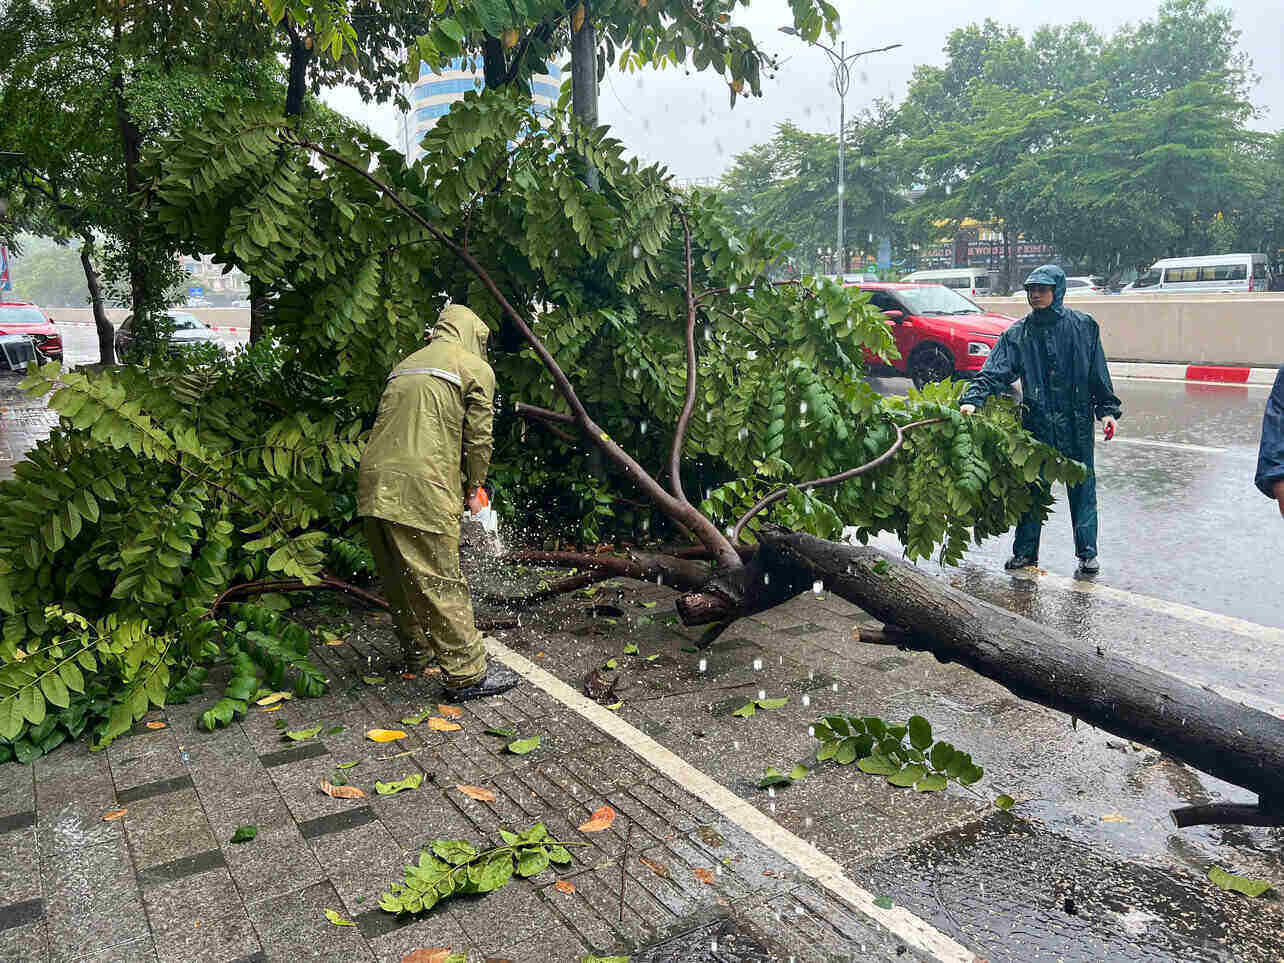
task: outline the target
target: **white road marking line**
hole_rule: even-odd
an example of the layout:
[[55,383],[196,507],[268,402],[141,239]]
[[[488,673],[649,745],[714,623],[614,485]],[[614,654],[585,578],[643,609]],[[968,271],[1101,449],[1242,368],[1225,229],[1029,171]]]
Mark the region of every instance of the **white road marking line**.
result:
[[853,882],[845,874],[843,867],[816,847],[793,834],[729,790],[609,710],[591,700],[555,676],[492,638],[486,639],[487,649],[493,656],[634,752],[649,764],[698,797],[839,898],[910,945],[945,963],[978,963],[978,956],[899,905],[886,910],[875,905],[873,895]]
[[1229,449],[1221,447],[1214,447],[1184,443],[1170,442],[1158,440],[1116,436],[1111,442],[1102,444],[1118,444],[1139,446],[1198,453],[1221,454],[1227,453]]

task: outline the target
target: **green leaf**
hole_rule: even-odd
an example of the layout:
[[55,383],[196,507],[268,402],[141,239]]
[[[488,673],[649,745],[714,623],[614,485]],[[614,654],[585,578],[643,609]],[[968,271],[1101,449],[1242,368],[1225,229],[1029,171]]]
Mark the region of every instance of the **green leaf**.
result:
[[790,779],[796,781],[804,779],[809,773],[809,769],[803,764],[799,763],[790,771],[789,776]]
[[369,675],[365,676],[362,676],[362,681],[368,685],[380,685],[386,683],[386,678],[382,676]]
[[834,758],[836,753],[840,746],[840,740],[832,739],[825,742],[817,753],[817,759],[822,762]]
[[860,759],[857,763],[859,769],[869,774],[891,776],[899,772],[901,767],[884,756],[876,753]]
[[413,790],[419,788],[423,779],[423,773],[413,773],[398,780],[387,783],[376,781],[375,787],[378,795],[391,795],[406,790]]
[[929,773],[914,783],[914,789],[919,792],[940,791],[944,790],[947,785],[947,778],[942,773]]
[[921,715],[914,715],[908,720],[907,727],[911,745],[922,752],[932,745],[933,740],[931,724]]
[[843,765],[847,765],[856,760],[857,756],[857,739],[849,736],[840,742],[833,757],[838,764]]
[[824,721],[825,725],[834,733],[839,736],[847,736],[851,734],[851,729],[846,718],[842,716],[825,716]]
[[874,905],[882,909],[891,909],[894,904],[891,898],[886,896],[880,896],[874,899]]
[[1237,892],[1250,897],[1258,897],[1274,888],[1274,884],[1268,881],[1234,875],[1214,865],[1208,872],[1208,879],[1223,890]]
[[518,735],[517,731],[513,729],[497,728],[491,728],[483,730],[484,734],[507,738],[513,738]]
[[244,825],[237,828],[230,840],[233,843],[238,844],[250,841],[256,838],[258,830],[257,825]]
[[542,736],[537,735],[529,738],[515,740],[511,742],[505,747],[508,752],[518,755],[524,755],[529,753],[541,745]]
[[948,742],[941,741],[933,745],[929,755],[929,759],[933,768],[943,772],[947,772],[955,753],[954,747]]
[[781,697],[779,698],[769,698],[756,700],[756,703],[759,708],[766,710],[772,710],[780,708],[786,705],[789,701],[788,697]]
[[548,867],[550,860],[548,854],[542,846],[535,846],[522,851],[518,857],[516,868],[516,874],[526,879],[542,872]]
[[1010,811],[1014,805],[1014,798],[1006,794],[1000,794],[994,801],[994,805],[999,809],[1003,811]]
[[70,697],[68,690],[59,675],[52,673],[47,673],[40,678],[40,687],[48,703],[61,708],[65,708],[69,705]]
[[792,778],[774,767],[768,767],[758,785],[758,789],[765,789],[777,786],[788,786],[792,784]]
[[925,771],[923,766],[912,764],[903,767],[889,777],[888,782],[894,786],[903,787],[909,787],[925,777]]
[[756,710],[755,702],[752,700],[732,712],[732,715],[743,718],[748,718],[754,715]]
[[325,918],[332,924],[338,926],[350,926],[355,927],[356,923],[348,920],[335,910],[326,908],[324,911]]
[[296,742],[310,739],[318,735],[323,727],[320,723],[316,726],[304,729],[288,730],[284,733],[285,738]]
[[[468,862],[478,855],[477,851],[468,841],[439,839],[431,842],[432,853],[451,865],[460,865]],[[515,835],[512,840],[505,840],[511,845],[516,839]]]
[[640,653],[639,647],[633,643],[629,643],[624,648],[623,652],[627,655],[636,655]]
[[335,768],[339,770],[345,770],[350,769],[360,764],[360,760],[356,761],[346,762],[337,764]]
[[604,664],[604,668],[613,670],[618,667],[618,660],[613,658],[614,659],[607,660]]

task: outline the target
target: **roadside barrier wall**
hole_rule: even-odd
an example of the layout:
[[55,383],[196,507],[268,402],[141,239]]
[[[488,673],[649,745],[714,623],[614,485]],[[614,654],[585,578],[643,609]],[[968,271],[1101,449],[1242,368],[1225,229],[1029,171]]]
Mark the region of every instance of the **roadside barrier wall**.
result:
[[[1122,295],[1066,299],[1067,306],[1092,315],[1100,323],[1104,348],[1110,360],[1210,365],[1275,367],[1284,362],[1284,294],[1266,293],[1233,295]],[[977,299],[979,304],[991,311],[1018,318],[1030,311],[1023,297]]]

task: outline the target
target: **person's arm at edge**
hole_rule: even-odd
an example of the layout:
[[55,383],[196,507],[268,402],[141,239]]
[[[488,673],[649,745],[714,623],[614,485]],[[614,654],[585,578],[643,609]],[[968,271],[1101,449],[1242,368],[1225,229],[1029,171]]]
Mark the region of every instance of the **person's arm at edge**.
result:
[[495,387],[495,376],[490,366],[483,363],[476,375],[466,381],[463,400],[464,408],[462,439],[465,497],[471,499],[475,493],[486,481],[493,445],[493,407]]
[[1255,481],[1258,488],[1268,497],[1276,499],[1279,503],[1281,514],[1284,515],[1284,366],[1281,365],[1265,408]]
[[1005,390],[1020,376],[1016,361],[1017,354],[1013,348],[1007,330],[1000,337],[981,369],[976,375],[960,399],[960,408],[969,413],[984,405],[988,398]]

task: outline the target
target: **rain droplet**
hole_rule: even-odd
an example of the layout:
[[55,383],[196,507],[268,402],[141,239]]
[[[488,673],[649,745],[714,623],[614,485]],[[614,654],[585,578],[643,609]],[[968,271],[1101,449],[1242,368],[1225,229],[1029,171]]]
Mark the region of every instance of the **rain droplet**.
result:
[[809,736],[814,737],[815,735],[815,726],[809,726],[808,729]]
[[769,584],[769,573],[764,573],[763,578],[764,585]]
[[814,594],[819,595],[823,593],[824,589],[824,582],[818,580],[813,583],[812,589]]
[[640,423],[639,428],[639,432],[644,435],[647,431],[648,426],[648,422],[644,420]]
[[774,787],[768,788],[769,797],[774,798],[776,793]]
[[699,660],[698,667],[698,671],[702,673],[706,671],[707,667],[707,660],[703,658]]
[[766,698],[765,689],[758,689],[758,699],[762,700]]
[[706,412],[706,422],[711,423],[713,419],[712,411],[710,410]]
[[755,671],[760,671],[762,668],[762,658],[755,658],[753,662],[753,667]]
[[810,828],[813,824],[813,818],[809,816],[805,818],[805,822],[804,820],[805,827]]
[[738,439],[742,441],[746,440],[748,436],[748,428],[741,428],[738,433]]
[[809,707],[811,699],[809,694],[804,694],[802,697],[802,703],[804,707]]
[[640,245],[634,244],[632,248],[632,255],[635,259],[639,257],[641,252]]
[[838,690],[838,683],[834,683],[831,687],[833,691],[837,692]]
[[703,337],[706,342],[712,340],[712,333],[710,327],[706,326],[703,330]]
[[746,352],[747,360],[756,360],[757,356],[757,351],[752,349]]
[[636,366],[631,369],[630,373],[631,377],[635,380],[639,378],[640,374],[640,369]]
[[733,295],[737,293],[738,288],[737,284],[733,282],[728,287],[728,293]]
[[799,405],[799,410],[800,414],[805,415],[808,410],[808,405],[806,401],[802,401]]

